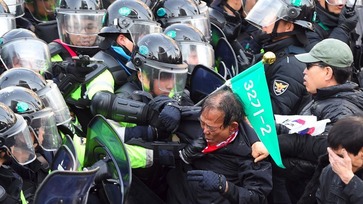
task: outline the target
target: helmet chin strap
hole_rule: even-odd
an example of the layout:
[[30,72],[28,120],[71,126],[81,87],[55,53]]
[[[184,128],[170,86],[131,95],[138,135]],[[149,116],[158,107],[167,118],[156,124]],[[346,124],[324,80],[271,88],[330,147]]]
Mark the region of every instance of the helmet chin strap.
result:
[[275,22],[273,30],[270,34],[266,34],[266,37],[264,38],[262,38],[261,43],[264,44],[270,42],[271,42],[277,38],[288,36],[291,36],[297,34],[297,31],[293,30],[293,31],[284,32],[280,33],[277,32],[278,25],[280,21],[281,20],[279,20]]
[[241,14],[236,10],[231,7],[228,3],[224,2],[223,1],[223,5],[227,7],[227,9],[229,9],[232,13],[233,11],[233,13],[235,16],[236,17],[241,21],[242,21]]

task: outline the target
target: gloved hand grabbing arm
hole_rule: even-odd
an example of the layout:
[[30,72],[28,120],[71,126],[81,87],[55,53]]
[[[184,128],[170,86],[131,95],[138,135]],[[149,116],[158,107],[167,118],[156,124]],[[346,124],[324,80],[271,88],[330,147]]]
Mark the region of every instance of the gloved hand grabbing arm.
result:
[[345,6],[342,10],[339,16],[338,25],[338,26],[348,33],[349,33],[355,29],[358,22],[358,16],[355,11],[350,8]]
[[149,121],[151,125],[155,126],[156,128],[164,130],[168,132],[173,132],[178,128],[181,117],[180,107],[179,106],[177,101],[164,95],[160,95],[151,100],[148,105],[148,108],[151,109],[150,112],[158,112],[160,113],[157,121]]
[[179,151],[179,155],[182,160],[186,163],[188,164],[192,162],[193,159],[199,158],[203,156],[202,150],[207,146],[206,140],[205,140],[203,136],[200,137],[194,140],[189,144],[185,146],[182,150]]
[[187,172],[187,180],[190,181],[194,181],[198,182],[200,187],[207,191],[216,191],[221,193],[225,193],[228,189],[226,189],[227,183],[225,176],[221,174],[218,174],[212,171],[202,170],[192,170]]

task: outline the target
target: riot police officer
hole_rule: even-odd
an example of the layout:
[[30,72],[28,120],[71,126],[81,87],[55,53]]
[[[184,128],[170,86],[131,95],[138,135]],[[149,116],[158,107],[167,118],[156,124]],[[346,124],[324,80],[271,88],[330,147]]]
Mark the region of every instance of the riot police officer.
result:
[[[11,109],[4,104],[0,103],[1,128],[0,135],[1,140],[0,149],[0,184],[3,188],[5,190],[6,196],[1,196],[5,203],[17,203],[21,202],[21,197],[23,185],[23,182],[20,176],[9,166],[12,162],[16,162],[21,165],[25,165],[30,163],[36,159],[36,156],[33,145],[30,132],[26,122],[23,117],[19,115],[14,113]],[[27,202],[25,200],[22,201]]]

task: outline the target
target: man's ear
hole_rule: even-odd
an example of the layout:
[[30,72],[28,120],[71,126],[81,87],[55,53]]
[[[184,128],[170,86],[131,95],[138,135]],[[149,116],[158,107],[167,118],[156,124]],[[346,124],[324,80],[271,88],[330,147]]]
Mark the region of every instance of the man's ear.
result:
[[363,157],[363,147],[359,150],[358,154],[359,154],[362,159]]
[[120,45],[124,45],[125,44],[124,40],[125,36],[121,34],[119,35],[118,36],[116,39],[117,44]]
[[229,127],[229,130],[231,134],[236,131],[238,130],[238,123],[235,121],[231,123]]
[[333,69],[329,66],[327,66],[326,69],[326,76],[325,74],[327,80],[328,78],[329,80],[334,78]]
[[286,32],[290,32],[294,30],[294,23],[290,22],[286,22],[285,32],[286,30]]

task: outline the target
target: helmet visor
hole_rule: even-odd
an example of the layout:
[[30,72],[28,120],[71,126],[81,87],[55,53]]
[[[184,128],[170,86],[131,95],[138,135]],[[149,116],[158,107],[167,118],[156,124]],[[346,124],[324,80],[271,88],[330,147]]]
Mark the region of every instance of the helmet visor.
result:
[[208,17],[204,15],[194,15],[196,16],[192,16],[185,18],[186,17],[174,18],[168,19],[167,25],[170,25],[176,23],[184,23],[189,24],[193,26],[203,33],[205,37],[208,41],[211,39],[211,25]]
[[52,108],[46,108],[29,115],[30,119],[30,126],[32,129],[37,139],[38,143],[44,150],[49,151],[53,151],[57,150],[60,146],[62,142],[60,135],[59,135],[55,120],[54,114],[51,109]]
[[148,34],[153,33],[161,33],[162,31],[162,29],[159,23],[154,22],[142,21],[134,21],[134,22],[128,29],[128,30],[131,35],[133,43],[136,44],[140,38]]
[[49,48],[45,42],[39,39],[29,38],[19,38],[8,42],[3,45],[2,49],[1,56],[5,64],[9,68],[20,67],[24,67],[29,68],[39,73],[48,70],[51,65]]
[[1,36],[5,33],[11,30],[16,28],[16,24],[15,19],[13,15],[5,14],[0,14],[0,36]]
[[54,0],[44,0],[38,1],[36,0],[28,3],[26,2],[25,4],[29,11],[35,19],[41,22],[45,22],[47,21],[54,20],[55,18],[55,14],[54,16],[56,5],[56,1]]
[[354,5],[359,8],[363,7],[363,0],[348,0],[346,3],[347,6],[349,7],[353,7]]
[[53,111],[55,115],[55,120],[57,125],[61,125],[67,123],[71,120],[71,117],[70,112],[62,95],[58,87],[54,82],[50,81],[48,81],[47,85],[42,89],[37,92],[37,93],[42,100],[44,104],[46,107],[50,107]]
[[[166,95],[174,98],[178,98],[184,90],[186,82],[187,76],[187,64],[172,64],[157,62],[151,62],[152,60],[145,59],[145,63],[142,68],[142,77],[146,77],[146,79],[142,79],[143,83],[143,87],[145,91],[151,90],[150,91],[157,95]],[[151,84],[146,84],[143,82],[148,82]],[[153,88],[153,90],[149,89]]]
[[59,10],[57,14],[57,20],[60,39],[65,43],[71,46],[78,47],[83,48],[81,47],[89,48],[98,47],[101,38],[98,34],[102,27],[102,19],[104,14],[104,10],[98,12],[94,11],[72,12]]
[[4,0],[8,7],[11,14],[13,14],[16,18],[20,17],[24,15],[24,0]]
[[18,124],[15,124],[18,129],[18,131],[14,132],[14,134],[7,136],[6,143],[12,156],[19,164],[24,165],[30,163],[35,160],[36,157],[35,152],[33,145],[33,140],[27,124],[23,117],[19,116],[21,115],[16,115]]
[[260,29],[262,29],[262,27],[266,27],[272,24],[281,19],[285,16],[287,15],[287,5],[279,0],[266,0],[264,1],[258,1],[255,5],[250,11],[246,17],[246,20],[256,27]]
[[326,0],[326,4],[327,3],[330,5],[345,5],[347,2],[347,0]]
[[183,60],[188,64],[188,73],[191,74],[195,66],[199,64],[203,65],[210,68],[214,66],[214,62],[215,60],[214,55],[214,51],[211,45],[206,43],[190,42],[179,42],[181,48]]

